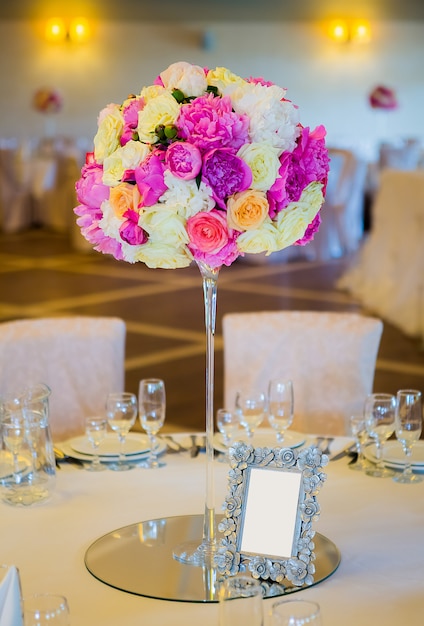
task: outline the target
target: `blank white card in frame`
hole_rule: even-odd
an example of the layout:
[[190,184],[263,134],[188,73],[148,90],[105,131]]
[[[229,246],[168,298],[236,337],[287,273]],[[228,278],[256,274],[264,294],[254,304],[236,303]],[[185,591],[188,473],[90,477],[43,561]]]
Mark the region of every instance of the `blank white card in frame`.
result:
[[241,540],[239,550],[243,554],[256,554],[286,558],[292,556],[293,544],[297,525],[302,472],[286,471],[263,468],[251,468],[248,483],[248,491],[245,506]]

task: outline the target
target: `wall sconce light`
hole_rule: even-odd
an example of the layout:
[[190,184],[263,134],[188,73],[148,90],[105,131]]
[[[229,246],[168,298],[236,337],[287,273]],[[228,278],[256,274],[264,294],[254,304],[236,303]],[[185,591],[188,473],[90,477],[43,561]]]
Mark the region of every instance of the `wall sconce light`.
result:
[[371,37],[370,24],[364,20],[357,20],[349,22],[345,20],[333,20],[329,26],[329,36],[335,41],[339,43],[347,43],[351,42],[362,43],[366,43],[370,41]]
[[91,31],[89,22],[84,18],[76,18],[67,23],[61,18],[52,18],[46,22],[45,34],[47,41],[54,43],[62,43],[66,41],[70,41],[74,43],[85,43],[90,37]]

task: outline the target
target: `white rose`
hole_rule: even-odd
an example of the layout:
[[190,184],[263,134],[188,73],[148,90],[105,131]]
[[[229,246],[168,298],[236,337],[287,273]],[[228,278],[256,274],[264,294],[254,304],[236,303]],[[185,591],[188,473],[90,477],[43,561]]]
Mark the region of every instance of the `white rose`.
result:
[[106,109],[107,113],[103,115],[99,118],[99,126],[96,134],[94,138],[94,152],[95,158],[98,163],[103,163],[105,158],[112,154],[120,145],[119,143],[119,139],[123,129],[124,123],[122,114],[117,106],[113,106]]
[[192,65],[186,62],[178,62],[171,65],[164,71],[160,75],[165,88],[169,90],[178,89],[186,96],[191,96],[198,97],[206,92],[207,84],[205,73],[202,67],[196,65]]
[[217,88],[222,95],[228,95],[237,87],[246,85],[248,83],[239,76],[235,74],[225,67],[217,67],[213,70],[209,70],[207,77],[208,84]]
[[139,219],[139,225],[149,234],[149,241],[154,242],[163,242],[174,247],[179,247],[188,244],[189,240],[185,227],[185,220],[174,211],[161,204],[157,204],[149,208],[145,208]]
[[115,186],[121,182],[126,169],[135,169],[145,158],[150,152],[148,145],[135,141],[130,141],[121,147],[104,159],[103,168],[103,184],[110,186]]
[[150,100],[155,98],[164,93],[165,93],[165,88],[160,85],[152,85],[144,87],[143,87],[140,93],[140,97],[142,97],[143,98],[145,103],[146,103]]
[[173,176],[169,171],[165,171],[164,176],[164,182],[168,188],[160,198],[160,202],[165,203],[181,216],[186,219],[200,212],[204,212],[212,210],[215,206],[215,202],[212,197],[212,189],[202,181],[199,188],[198,188],[195,180],[186,181]]
[[278,156],[284,151],[293,151],[300,131],[297,125],[299,121],[298,111],[291,102],[283,100],[286,90],[275,85],[269,86],[259,84],[248,83],[234,90],[230,95],[235,113],[248,115],[250,119],[249,135],[252,142],[266,143],[278,150]]
[[303,191],[299,200],[291,203],[278,214],[276,223],[278,232],[277,242],[279,250],[288,247],[303,237],[308,226],[314,219],[321,207],[324,201],[324,197],[322,191],[322,184],[317,182],[311,182]]
[[251,188],[261,191],[268,191],[272,186],[277,178],[280,165],[277,150],[271,146],[265,143],[250,143],[241,147],[237,154],[251,168],[253,179],[251,184]]
[[269,218],[257,229],[244,232],[237,238],[237,248],[244,253],[251,253],[255,254],[264,252],[268,255],[277,250],[277,240],[278,232],[276,228]]
[[138,120],[138,126],[137,130],[140,141],[148,143],[156,143],[157,137],[154,131],[158,125],[170,125],[174,124],[180,112],[180,108],[174,97],[169,93],[165,91],[161,95],[148,101],[143,109],[139,111]]
[[171,269],[187,267],[192,261],[192,255],[186,247],[177,248],[160,242],[151,243],[150,241],[145,244],[138,246],[136,256],[138,261],[144,262],[148,267],[153,268]]

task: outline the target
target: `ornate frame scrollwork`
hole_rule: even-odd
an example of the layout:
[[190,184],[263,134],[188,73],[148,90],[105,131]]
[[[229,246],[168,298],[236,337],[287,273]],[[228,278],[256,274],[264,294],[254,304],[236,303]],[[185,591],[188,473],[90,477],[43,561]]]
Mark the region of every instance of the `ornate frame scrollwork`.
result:
[[[229,448],[230,468],[228,477],[229,488],[225,503],[224,516],[217,529],[223,533],[215,560],[218,572],[226,576],[233,576],[240,572],[249,571],[254,578],[282,583],[288,582],[296,588],[313,584],[315,569],[313,561],[315,560],[312,523],[319,519],[320,511],[317,496],[327,476],[321,469],[329,462],[328,456],[315,446],[298,449],[286,448],[256,448],[243,442],[238,442]],[[250,470],[263,468],[289,472],[301,473],[299,496],[296,515],[296,521],[291,554],[287,556],[263,554],[246,554],[241,552],[242,537],[248,497]]]

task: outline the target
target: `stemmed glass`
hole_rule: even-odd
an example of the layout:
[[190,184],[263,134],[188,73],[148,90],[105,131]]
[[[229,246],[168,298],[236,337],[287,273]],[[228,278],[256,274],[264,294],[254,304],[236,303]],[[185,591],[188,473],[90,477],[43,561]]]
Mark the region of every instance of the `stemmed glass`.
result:
[[303,600],[282,600],[272,605],[271,616],[271,626],[321,626],[321,615],[320,606],[316,602]]
[[268,393],[268,420],[270,425],[276,432],[277,442],[281,444],[284,442],[285,432],[292,425],[294,414],[294,405],[293,384],[291,380],[273,379],[269,382]]
[[120,449],[118,462],[109,465],[110,469],[121,471],[132,469],[134,465],[126,461],[125,450],[125,443],[127,434],[135,422],[137,414],[137,399],[134,393],[123,392],[109,394],[107,398],[106,409],[107,420],[110,427],[113,431],[118,433],[120,445]]
[[349,469],[359,471],[364,471],[369,465],[364,456],[363,451],[363,447],[368,438],[368,433],[366,427],[365,420],[363,415],[352,415],[350,418],[350,428],[352,435],[355,439],[355,442],[357,454],[357,461],[348,465]]
[[154,469],[164,466],[165,462],[159,462],[157,455],[157,434],[164,424],[166,405],[165,387],[163,379],[144,379],[140,381],[139,388],[139,417],[142,428],[146,431],[149,437],[150,445],[150,452],[148,460],[139,466]]
[[395,421],[396,399],[392,394],[380,393],[377,393],[368,395],[365,402],[364,415],[367,432],[375,441],[376,447],[376,465],[367,467],[365,471],[367,475],[378,477],[386,477],[393,476],[393,472],[384,466],[383,459],[383,447],[384,441],[392,435],[395,429]]
[[99,451],[99,447],[102,441],[105,439],[107,431],[107,420],[99,417],[88,417],[85,421],[85,431],[88,439],[94,450],[93,461],[86,466],[89,471],[101,471],[106,469],[105,465],[100,462]]
[[420,437],[422,429],[422,415],[421,392],[416,390],[400,390],[397,392],[395,421],[396,427],[396,437],[401,444],[406,457],[403,472],[393,477],[394,482],[407,483],[422,482],[422,477],[412,473],[411,460],[412,448],[414,444]]
[[68,602],[65,596],[45,593],[43,594],[36,594],[32,596],[24,597],[23,601],[24,611],[24,618],[25,626],[69,626],[69,622],[70,616]]
[[244,394],[238,392],[236,398],[236,411],[238,415],[240,424],[245,428],[249,441],[252,442],[254,433],[262,422],[264,418],[266,410],[266,397],[264,393],[260,392],[256,393]]
[[223,442],[226,447],[229,447],[232,443],[236,434],[239,429],[239,419],[237,414],[227,409],[221,408],[216,411],[216,422],[218,429],[221,434],[223,438]]
[[263,592],[262,587],[259,581],[249,576],[236,576],[228,578],[221,583],[218,593],[219,597],[219,626],[263,626]]

